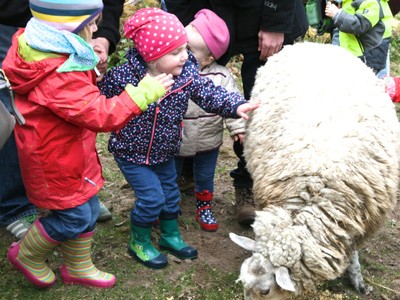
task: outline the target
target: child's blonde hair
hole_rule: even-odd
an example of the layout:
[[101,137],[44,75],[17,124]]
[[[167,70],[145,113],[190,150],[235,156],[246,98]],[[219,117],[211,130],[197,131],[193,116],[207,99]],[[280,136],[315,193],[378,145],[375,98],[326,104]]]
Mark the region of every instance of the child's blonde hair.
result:
[[[86,24],[77,34],[78,35],[86,41],[88,42],[92,39],[92,35],[93,35],[90,29],[90,22]],[[102,14],[101,12],[95,21],[96,25],[99,26],[102,20]]]

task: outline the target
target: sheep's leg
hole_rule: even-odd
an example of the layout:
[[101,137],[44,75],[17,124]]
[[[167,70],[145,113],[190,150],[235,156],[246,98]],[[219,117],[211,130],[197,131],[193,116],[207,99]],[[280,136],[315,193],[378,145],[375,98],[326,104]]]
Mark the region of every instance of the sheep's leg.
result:
[[353,251],[352,256],[350,260],[350,264],[347,269],[349,277],[353,286],[359,293],[366,294],[366,289],[363,278],[361,272],[361,267],[359,262],[358,251],[354,250],[356,251]]

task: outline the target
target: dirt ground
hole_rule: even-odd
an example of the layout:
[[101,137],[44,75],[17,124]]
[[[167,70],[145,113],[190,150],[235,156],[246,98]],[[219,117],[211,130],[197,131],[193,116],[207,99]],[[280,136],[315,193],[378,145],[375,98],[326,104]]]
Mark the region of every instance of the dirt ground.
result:
[[[182,193],[182,199],[180,206],[182,213],[180,219],[180,223],[182,234],[187,242],[199,250],[199,262],[203,260],[217,269],[221,268],[228,272],[237,272],[243,260],[252,254],[236,246],[229,238],[229,232],[233,232],[237,234],[253,237],[251,227],[243,226],[239,225],[236,219],[234,203],[235,203],[234,189],[232,185],[232,181],[229,175],[229,171],[236,167],[236,157],[231,148],[232,143],[227,136],[224,143],[220,151],[215,180],[215,188],[213,204],[213,211],[219,223],[219,228],[217,232],[206,232],[201,230],[195,219],[196,207],[193,193]],[[120,185],[116,184],[107,187],[108,190],[115,189],[113,196],[102,202],[111,210],[114,215],[129,215],[132,205],[132,190],[125,184],[121,189]],[[110,163],[111,157],[107,157],[101,156],[103,167]],[[119,198],[116,202],[114,198]]]
[[[180,222],[184,238],[199,250],[198,265],[210,265],[214,268],[230,272],[239,272],[241,262],[252,254],[232,243],[229,238],[229,232],[254,237],[251,228],[242,226],[237,223],[234,204],[235,202],[234,191],[229,173],[236,165],[236,157],[231,148],[232,143],[227,135],[219,155],[215,183],[215,197],[213,210],[219,222],[219,230],[213,233],[202,231],[194,220],[195,212],[195,200],[193,195],[182,194],[181,208],[183,213]],[[384,226],[380,231],[360,253],[360,261],[363,266],[363,273],[366,283],[373,289],[368,295],[362,296],[354,292],[344,276],[331,282],[325,283],[315,294],[295,298],[299,299],[367,299],[400,300],[400,261],[398,257],[400,250],[400,201],[396,208],[390,216]],[[115,192],[120,201],[113,201],[113,197],[104,202],[111,209],[114,215],[129,214],[131,207],[132,191],[128,188],[120,188],[113,186],[121,190]],[[196,278],[202,278],[206,276],[201,269],[197,271]],[[207,281],[199,280],[199,284],[206,288]],[[107,158],[102,157],[103,165],[109,163]],[[175,268],[176,272],[181,272],[180,268]],[[110,185],[107,189],[114,188]],[[208,270],[204,269],[205,274]]]
[[[241,226],[237,223],[234,204],[234,191],[229,173],[236,165],[236,158],[231,148],[232,143],[229,138],[225,136],[225,142],[221,149],[217,167],[217,172],[215,180],[215,198],[213,210],[219,222],[219,230],[213,233],[202,231],[194,219],[196,210],[194,196],[183,194],[181,203],[182,215],[180,219],[181,231],[185,241],[198,249],[200,257],[196,261],[196,274],[193,278],[193,286],[200,287],[206,290],[211,281],[209,274],[209,267],[226,272],[239,273],[241,262],[252,254],[236,246],[229,238],[229,232],[252,237],[253,233],[251,228]],[[328,299],[400,300],[400,261],[398,256],[400,251],[400,201],[381,230],[360,253],[360,260],[362,264],[364,279],[373,289],[368,295],[358,295],[349,285],[345,276],[325,284],[319,288],[317,292],[306,296],[296,297],[297,300]],[[106,150],[100,151],[104,174],[113,174],[113,179],[106,182],[104,189],[106,193],[104,203],[111,211],[114,217],[113,221],[100,224],[98,226],[113,226],[118,227],[129,235],[129,214],[132,207],[132,200],[133,194],[130,188],[124,185],[124,179],[118,176],[118,169],[114,161],[108,154]],[[169,269],[167,276],[174,281],[191,266],[192,262],[184,262],[176,261],[176,267]],[[140,269],[140,277],[136,277],[134,281],[124,283],[125,287],[131,284],[146,286],[153,275],[153,271]],[[9,240],[10,236],[3,227],[0,231],[0,239]],[[110,246],[108,250],[104,250],[103,255],[112,251],[112,247],[119,247],[120,245]],[[96,260],[101,261],[101,254],[97,253]],[[184,295],[178,299],[193,299]],[[175,261],[174,257],[170,256],[170,261]],[[127,252],[124,247],[120,252]]]

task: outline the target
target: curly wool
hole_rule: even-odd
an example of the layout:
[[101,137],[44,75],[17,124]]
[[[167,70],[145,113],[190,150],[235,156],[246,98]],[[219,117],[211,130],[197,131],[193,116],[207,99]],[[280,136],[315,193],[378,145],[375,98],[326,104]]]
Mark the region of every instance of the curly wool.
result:
[[400,138],[399,123],[392,103],[379,79],[361,61],[339,47],[310,43],[287,46],[277,55],[272,56],[264,67],[259,69],[251,98],[262,102],[259,108],[253,112],[247,124],[244,151],[248,169],[254,181],[253,189],[255,201],[262,211],[257,213],[254,228],[257,251],[269,258],[273,266],[287,266],[298,291],[314,289],[321,281],[338,277],[345,271],[349,264],[349,254],[360,247],[381,225],[386,215],[394,206],[397,200],[399,176]]

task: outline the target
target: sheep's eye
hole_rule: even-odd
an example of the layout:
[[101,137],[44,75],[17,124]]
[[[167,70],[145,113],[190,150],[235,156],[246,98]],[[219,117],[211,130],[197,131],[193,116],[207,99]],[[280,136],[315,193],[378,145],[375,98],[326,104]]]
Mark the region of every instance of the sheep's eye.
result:
[[270,291],[270,289],[265,289],[267,290],[262,290],[260,291],[260,295],[263,296],[268,295]]

